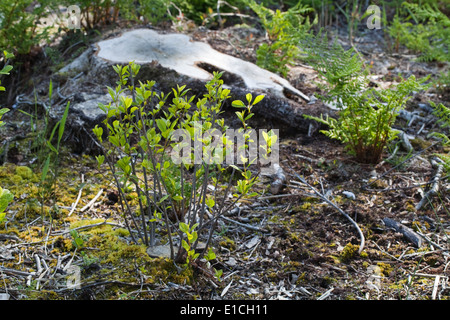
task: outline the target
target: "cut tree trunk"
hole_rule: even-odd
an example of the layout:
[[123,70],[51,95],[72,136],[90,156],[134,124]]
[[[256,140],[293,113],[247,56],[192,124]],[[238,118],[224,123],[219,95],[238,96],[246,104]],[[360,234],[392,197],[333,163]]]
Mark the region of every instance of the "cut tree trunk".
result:
[[90,48],[77,59],[57,73],[54,79],[59,95],[71,101],[69,118],[66,124],[70,127],[68,132],[77,133],[70,137],[75,138],[83,151],[96,146],[89,142],[93,127],[105,118],[97,108],[99,102],[106,104],[111,100],[108,96],[107,86],[115,88],[118,77],[112,66],[125,65],[132,61],[142,66],[136,79],[135,84],[139,81],[155,80],[156,84],[153,89],[166,94],[171,93],[173,88],[184,85],[190,89],[190,93],[200,98],[206,92],[205,85],[215,71],[223,72],[224,87],[230,88],[231,98],[226,101],[223,110],[228,113],[230,123],[228,125],[235,128],[241,125],[235,119],[234,111],[231,107],[231,102],[238,99],[246,102],[246,94],[251,92],[254,96],[262,94],[266,97],[252,109],[256,116],[251,119],[251,126],[256,129],[279,129],[281,133],[307,133],[312,121],[304,118],[302,114],[317,115],[331,112],[324,104],[309,104],[310,98],[279,76],[241,59],[227,55],[215,50],[206,43],[193,41],[185,34],[161,34],[149,29],[138,29],[122,33],[117,37],[101,41]]

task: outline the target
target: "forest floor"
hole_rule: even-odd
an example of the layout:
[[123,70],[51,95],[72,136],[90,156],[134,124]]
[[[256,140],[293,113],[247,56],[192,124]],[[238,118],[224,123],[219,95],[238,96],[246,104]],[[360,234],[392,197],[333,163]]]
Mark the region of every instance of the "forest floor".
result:
[[[439,194],[420,209],[415,209],[436,173],[429,161],[434,154],[449,152],[426,135],[439,129],[435,120],[420,122],[419,119],[433,119],[429,113],[419,108],[419,104],[427,105],[428,101],[449,103],[448,97],[431,89],[425,93],[417,93],[406,108],[411,112],[417,110],[418,120],[412,122],[399,118],[395,126],[412,136],[413,157],[404,163],[408,153],[400,148],[396,155],[376,165],[362,165],[349,156],[340,143],[329,139],[318,131],[311,134],[300,132],[280,136],[280,164],[289,179],[281,193],[275,195],[265,192],[270,181],[262,180],[257,186],[260,196],[250,201],[242,201],[239,210],[220,220],[211,244],[217,256],[213,267],[224,270],[220,283],[196,269],[193,282],[187,272],[179,272],[171,262],[161,258],[150,258],[143,247],[130,244],[129,233],[123,223],[111,179],[105,170],[99,170],[93,156],[77,154],[68,149],[62,150],[58,182],[50,194],[39,198],[39,175],[27,170],[36,158],[33,154],[25,152],[23,145],[31,142],[29,118],[15,111],[15,127],[2,132],[2,136],[23,135],[24,139],[11,144],[7,160],[0,169],[0,184],[15,194],[15,201],[7,208],[7,220],[0,232],[0,291],[9,294],[11,299],[275,299],[301,300],[390,299],[450,299],[450,270],[449,247],[450,223],[450,199],[447,178],[441,180]],[[372,67],[373,80],[381,86],[391,84],[398,74],[420,77],[437,74],[443,66],[433,63],[417,62],[412,54],[389,52],[381,33],[371,34],[368,30],[354,40],[354,45]],[[197,40],[208,41],[216,50],[255,62],[255,49],[264,36],[246,29],[229,28],[221,31],[195,31],[191,34]],[[306,65],[292,67],[288,80],[309,96],[318,90],[314,83],[316,76]],[[340,211],[326,203],[299,180],[297,174],[305,179],[357,223],[364,235],[364,248],[359,254],[361,239],[355,227]],[[420,247],[383,223],[384,218],[389,218],[411,229],[423,241]],[[75,266],[80,273],[72,273],[75,287],[68,286],[68,273]],[[41,205],[46,196],[55,200],[51,207]],[[321,101],[307,105],[312,111]],[[76,209],[72,211],[72,204],[76,203],[79,193],[80,199]],[[343,44],[347,43],[346,35],[338,37]],[[74,240],[78,241],[80,250],[75,248]],[[79,234],[70,234],[74,228]]]

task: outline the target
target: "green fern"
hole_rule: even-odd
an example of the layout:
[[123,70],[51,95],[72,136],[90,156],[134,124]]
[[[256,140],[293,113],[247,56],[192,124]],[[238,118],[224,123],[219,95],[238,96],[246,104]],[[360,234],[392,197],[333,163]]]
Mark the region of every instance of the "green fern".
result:
[[353,49],[345,50],[335,42],[329,49],[326,48],[327,42],[326,37],[319,37],[311,43],[303,43],[303,48],[307,54],[306,58],[325,83],[322,87],[327,94],[320,97],[325,101],[333,101],[337,104],[339,111],[337,119],[326,116],[314,117],[309,115],[305,117],[319,122],[328,126],[328,130],[320,131],[327,136],[340,141],[345,144],[346,149],[362,163],[378,163],[388,142],[395,138],[396,134],[392,129],[399,111],[403,108],[411,93],[423,89],[422,83],[427,79],[417,81],[413,75],[408,79],[401,82],[395,87],[382,90],[377,90],[367,87],[367,70]]
[[433,114],[439,118],[438,122],[442,128],[450,128],[450,108],[445,107],[441,102],[439,105],[437,105],[431,101],[430,103],[434,110]]
[[[450,108],[445,107],[441,102],[439,105],[437,105],[431,101],[430,104],[433,108],[434,110],[433,114],[438,118],[437,124],[438,123],[442,129],[450,128]],[[442,143],[446,145],[450,143],[450,138],[449,136],[442,132],[434,132],[429,135],[429,136],[433,136],[438,138],[442,140]]]
[[[446,107],[441,103],[437,105],[431,101],[430,104],[434,110],[433,114],[438,118],[437,122],[442,130],[449,129],[450,127],[450,108]],[[447,131],[447,134],[443,132],[433,132],[428,136],[433,136],[441,140],[443,145],[450,145],[450,137]],[[444,167],[447,173],[450,174],[450,151],[446,154],[434,154],[439,158],[444,161]]]
[[419,61],[450,61],[450,54],[449,50],[450,42],[450,19],[438,9],[436,5],[426,4],[419,5],[415,3],[403,2],[402,6],[407,14],[403,21],[397,14],[392,23],[388,28],[388,34],[396,40],[396,49],[398,50],[399,44],[403,44],[412,51],[420,54]]
[[[448,133],[444,133],[445,129],[450,129],[450,108],[446,107],[441,103],[437,105],[433,102],[430,101],[430,104],[434,110],[433,113],[438,119],[437,122],[442,130],[442,132],[434,132],[428,135],[428,137],[435,137],[441,140],[443,145],[450,145],[450,137]],[[444,167],[448,174],[450,174],[450,151],[446,154],[441,153],[439,154],[434,154],[439,158],[444,161]]]
[[277,9],[276,11],[267,8],[253,0],[244,0],[244,3],[250,7],[258,16],[263,26],[267,33],[268,42],[261,45],[257,50],[257,65],[270,71],[286,76],[288,71],[288,65],[293,64],[301,52],[298,47],[299,41],[309,36],[309,31],[313,24],[317,23],[317,17],[311,24],[308,15],[314,12],[314,9],[306,5],[302,5],[300,1],[294,6],[283,12]]
[[321,97],[324,101],[328,102],[336,100],[340,107],[344,100],[352,99],[362,90],[367,86],[367,69],[364,68],[364,64],[353,48],[346,50],[335,41],[330,45],[326,34],[320,33],[314,37],[310,37],[305,39],[301,42],[301,46],[304,53],[303,59],[318,72],[320,80],[326,82],[325,86],[318,83],[319,86],[327,91],[327,95]]
[[445,72],[441,72],[438,77],[434,80],[434,84],[437,90],[438,90],[443,93],[445,92],[449,92],[450,84],[450,71],[448,70]]

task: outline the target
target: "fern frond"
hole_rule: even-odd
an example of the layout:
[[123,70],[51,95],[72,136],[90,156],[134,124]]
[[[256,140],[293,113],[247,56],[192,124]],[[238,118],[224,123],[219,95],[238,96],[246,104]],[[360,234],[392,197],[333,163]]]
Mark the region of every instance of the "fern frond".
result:
[[[407,21],[400,21],[400,17],[397,14],[388,29],[388,34],[397,41],[397,45],[401,43],[414,52],[421,54],[418,61],[450,61],[450,54],[449,50],[450,44],[450,18],[440,11],[436,5],[425,4],[421,5],[414,3],[405,2],[402,4],[408,13]],[[409,22],[414,20],[414,23]]]
[[441,102],[439,105],[437,105],[431,101],[430,104],[434,110],[433,114],[437,117],[439,118],[437,123],[443,128],[450,128],[450,108],[445,107]]
[[450,27],[450,19],[438,9],[436,5],[432,5],[428,3],[422,4],[420,5],[416,3],[411,3],[406,1],[401,4],[411,13],[411,15],[416,22],[417,23],[430,21],[429,22],[433,23],[443,23],[444,27]]
[[303,60],[313,67],[318,72],[321,79],[326,81],[328,85],[327,91],[328,97],[321,97],[326,101],[332,100],[339,96],[345,100],[355,96],[364,89],[367,83],[366,76],[367,72],[364,68],[364,64],[353,48],[346,50],[335,41],[330,45],[326,34],[319,33],[315,38],[305,38],[300,44],[303,53]]
[[302,5],[300,1],[297,4],[286,11],[274,10],[269,9],[258,3],[254,0],[243,0],[258,16],[267,33],[269,42],[261,45],[257,51],[257,65],[268,70],[279,73],[286,77],[288,70],[288,65],[293,64],[299,55],[298,42],[303,38],[309,36],[311,27],[317,21],[317,17],[311,24],[308,15],[315,10],[307,5]]

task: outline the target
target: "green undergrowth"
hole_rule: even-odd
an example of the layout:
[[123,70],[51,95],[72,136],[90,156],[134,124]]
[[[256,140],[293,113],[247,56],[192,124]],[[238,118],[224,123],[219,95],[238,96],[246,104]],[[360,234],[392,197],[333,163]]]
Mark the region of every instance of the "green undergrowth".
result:
[[[53,206],[45,206],[44,216],[41,216],[40,205],[35,198],[40,174],[30,167],[11,164],[7,163],[0,167],[0,184],[9,188],[15,197],[7,210],[7,219],[0,224],[0,233],[16,237],[20,252],[28,254],[34,250],[41,250],[44,243],[50,258],[47,263],[51,269],[56,266],[57,256],[74,255],[74,263],[81,268],[81,283],[86,284],[102,281],[111,283],[101,295],[105,299],[116,299],[130,291],[136,290],[135,283],[140,283],[148,287],[170,282],[182,285],[191,284],[193,278],[192,269],[178,268],[171,260],[163,258],[151,258],[146,251],[146,246],[132,243],[129,232],[116,214],[116,204],[102,205],[106,198],[99,198],[100,206],[80,213],[81,208],[95,196],[100,189],[107,191],[110,186],[106,171],[104,176],[96,169],[96,160],[87,156],[67,157],[62,164],[62,168],[58,183],[59,187],[54,190],[57,200]],[[55,299],[68,295],[75,299],[81,291],[58,291],[50,285],[39,290],[33,290],[34,281],[30,287],[11,284],[15,281],[12,277],[6,282],[9,287],[16,287],[29,299]],[[19,255],[14,255],[15,259],[4,262],[2,267],[29,272],[36,271],[34,264],[24,264]],[[75,211],[69,216],[70,207],[76,200],[78,192],[83,187],[81,199]],[[84,172],[85,184],[79,181],[80,172]],[[153,294],[149,292],[147,298],[154,298]],[[64,285],[65,278],[58,280]],[[53,227],[49,235],[49,225]],[[3,242],[5,246],[9,242]]]
[[[83,257],[84,265],[83,263],[84,274],[89,277],[89,281],[93,281],[98,277],[103,278],[107,273],[107,279],[130,283],[134,283],[142,278],[145,284],[155,284],[168,281],[181,284],[190,284],[191,275],[188,269],[178,271],[173,263],[169,259],[159,258],[152,258],[147,254],[145,245],[137,245],[130,243],[129,231],[127,229],[106,224],[89,228],[79,231],[79,236],[83,239],[83,245],[79,248]],[[72,222],[70,229],[97,224],[106,221],[103,219],[93,219],[91,220],[79,220]],[[89,274],[90,266],[94,263],[100,265],[100,273]],[[73,244],[71,250],[75,249]]]

